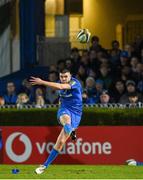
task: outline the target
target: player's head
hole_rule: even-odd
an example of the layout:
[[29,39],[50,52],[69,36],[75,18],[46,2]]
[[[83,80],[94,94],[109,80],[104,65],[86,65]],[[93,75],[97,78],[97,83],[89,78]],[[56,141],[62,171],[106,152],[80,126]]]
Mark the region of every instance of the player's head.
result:
[[61,83],[69,83],[71,79],[71,74],[69,70],[67,69],[63,69],[65,70],[60,71],[59,76]]

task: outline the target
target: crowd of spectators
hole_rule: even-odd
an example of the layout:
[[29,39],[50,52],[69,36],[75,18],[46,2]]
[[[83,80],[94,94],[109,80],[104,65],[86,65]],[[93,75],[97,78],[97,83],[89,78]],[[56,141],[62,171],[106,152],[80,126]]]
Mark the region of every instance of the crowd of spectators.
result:
[[[58,82],[58,72],[65,68],[70,70],[73,76],[77,78],[81,82],[83,89],[83,103],[91,105],[101,103],[101,104],[114,103],[119,103],[123,104],[130,103],[135,104],[139,102],[143,103],[143,40],[141,37],[137,37],[135,41],[131,44],[126,44],[123,50],[120,49],[120,45],[118,41],[114,40],[111,44],[112,48],[107,50],[100,43],[100,39],[96,36],[91,37],[91,45],[89,49],[80,50],[76,47],[71,49],[71,54],[66,59],[62,59],[57,62],[57,64],[54,64],[49,67],[49,72],[47,76],[47,80],[53,82]],[[33,87],[28,80],[29,79],[24,79],[22,83],[20,92],[17,92],[14,82],[8,82],[6,86],[6,91],[7,93],[0,97],[0,106],[7,104],[16,104],[19,108],[24,104],[33,104],[37,107],[42,107],[46,104],[58,104],[58,92],[48,87],[36,86]]]

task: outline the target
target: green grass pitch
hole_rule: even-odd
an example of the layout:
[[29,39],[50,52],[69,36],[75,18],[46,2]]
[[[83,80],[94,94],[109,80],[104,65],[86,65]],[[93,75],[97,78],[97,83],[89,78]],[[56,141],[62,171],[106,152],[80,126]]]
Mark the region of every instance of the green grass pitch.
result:
[[[39,175],[35,174],[34,171],[37,166],[35,165],[0,165],[0,179],[143,179],[143,167],[133,167],[125,165],[120,166],[118,165],[111,166],[111,165],[104,166],[102,165],[95,165],[97,166],[91,165],[51,165],[43,174]],[[19,174],[12,174],[11,170],[15,168],[17,168],[20,170]]]

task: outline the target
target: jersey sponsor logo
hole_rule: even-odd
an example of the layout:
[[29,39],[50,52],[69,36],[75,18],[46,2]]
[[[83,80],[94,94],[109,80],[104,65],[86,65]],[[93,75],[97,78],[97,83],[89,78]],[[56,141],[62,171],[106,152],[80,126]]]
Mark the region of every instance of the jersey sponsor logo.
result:
[[61,90],[60,97],[71,97],[72,95],[70,92],[70,90],[63,90],[62,92]]
[[72,97],[72,94],[69,94],[65,95],[61,94],[60,97]]

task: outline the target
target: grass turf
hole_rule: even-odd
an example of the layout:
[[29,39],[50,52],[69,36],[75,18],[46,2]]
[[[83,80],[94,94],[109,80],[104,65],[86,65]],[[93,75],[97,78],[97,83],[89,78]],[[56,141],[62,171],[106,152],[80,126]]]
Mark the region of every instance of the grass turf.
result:
[[[99,165],[95,166],[89,165],[51,165],[43,174],[39,175],[35,174],[34,169],[38,166],[32,165],[0,165],[0,179],[143,179],[143,167],[141,167],[121,166],[117,165],[113,166],[107,165],[109,166],[103,166]],[[15,169],[13,168],[17,168],[20,170],[19,174],[12,174],[12,169]]]

